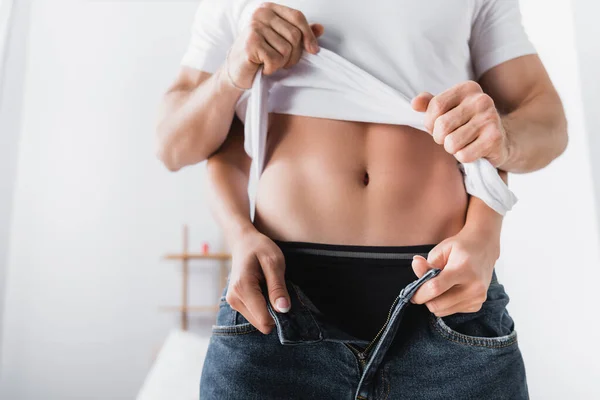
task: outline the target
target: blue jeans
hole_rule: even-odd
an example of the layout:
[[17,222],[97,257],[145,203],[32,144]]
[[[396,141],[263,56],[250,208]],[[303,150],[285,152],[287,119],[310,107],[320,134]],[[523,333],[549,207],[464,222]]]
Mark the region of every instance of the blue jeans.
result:
[[[441,270],[433,269],[402,289],[390,307],[388,319],[377,336],[371,341],[356,339],[330,323],[293,281],[286,281],[292,304],[289,313],[279,313],[272,308],[265,293],[269,311],[276,323],[276,329],[265,335],[252,326],[240,313],[232,309],[225,299],[227,288],[223,290],[216,322],[213,328],[200,382],[200,400],[230,399],[257,400],[325,399],[340,400],[348,399],[473,400],[528,399],[525,370],[513,321],[505,308],[509,299],[494,273],[487,298],[480,311],[473,313],[459,313],[439,319],[424,306],[412,304],[409,300],[421,285],[438,274]],[[411,330],[402,329],[409,319]]]

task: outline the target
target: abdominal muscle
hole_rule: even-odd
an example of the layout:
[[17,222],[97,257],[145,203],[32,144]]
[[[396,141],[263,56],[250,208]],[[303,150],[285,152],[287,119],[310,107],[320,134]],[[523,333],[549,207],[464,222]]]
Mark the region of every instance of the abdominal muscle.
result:
[[335,120],[273,113],[269,117],[269,129],[264,169],[257,186],[254,226],[265,235],[276,240],[372,246],[399,246],[438,243],[442,240],[457,233],[464,225],[468,200],[463,181],[456,159],[435,142],[429,134],[407,126]]

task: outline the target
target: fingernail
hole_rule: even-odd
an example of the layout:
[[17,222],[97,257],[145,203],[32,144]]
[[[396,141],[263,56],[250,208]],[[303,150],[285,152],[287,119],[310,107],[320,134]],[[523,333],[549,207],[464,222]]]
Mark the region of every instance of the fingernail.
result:
[[312,42],[310,46],[312,51],[315,53],[318,52],[319,48],[318,43],[316,42]]
[[285,313],[289,311],[290,308],[288,300],[284,297],[279,297],[281,298],[276,299],[275,304],[279,312]]

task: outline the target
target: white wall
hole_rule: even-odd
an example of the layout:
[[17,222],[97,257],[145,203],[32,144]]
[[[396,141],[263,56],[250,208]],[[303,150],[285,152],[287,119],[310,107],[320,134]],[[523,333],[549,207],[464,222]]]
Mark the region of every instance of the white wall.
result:
[[[516,321],[519,338],[526,362],[532,399],[586,399],[600,398],[600,367],[596,361],[600,353],[600,346],[596,338],[600,325],[595,315],[600,301],[596,296],[600,262],[597,217],[594,201],[589,148],[589,138],[584,125],[577,59],[574,43],[572,11],[568,0],[521,0],[525,23],[531,38],[537,47],[565,104],[569,123],[570,142],[566,153],[544,170],[528,175],[511,175],[509,181],[520,201],[505,219],[500,275],[512,300],[509,309]],[[596,130],[586,130],[591,136]],[[597,91],[594,99],[600,99]]]
[[[9,1],[0,1],[0,24],[7,24],[0,28],[0,42],[4,39],[5,43],[0,43],[0,64],[4,53],[4,63],[0,67],[0,323],[3,317],[6,282],[6,275],[12,204],[16,172],[18,139],[20,130],[22,100],[29,12],[29,1],[15,2],[13,7],[9,9]],[[0,329],[0,343],[2,343],[2,329]],[[8,37],[2,39],[4,31]],[[2,353],[0,345],[0,358]],[[0,377],[2,373],[0,364]]]
[[[170,328],[178,325],[177,315],[159,313],[159,305],[177,304],[180,297],[177,265],[160,259],[163,253],[180,250],[180,229],[182,223],[190,223],[192,246],[199,250],[204,238],[217,250],[222,239],[205,203],[204,164],[172,174],[158,163],[153,151],[154,125],[159,98],[176,73],[188,36],[196,2],[37,2],[32,4],[22,128],[18,158],[18,170],[11,235],[6,305],[0,398],[13,400],[26,399],[132,399],[142,382],[155,353]],[[212,281],[218,279],[216,268],[196,267],[191,298],[198,304],[217,301]],[[204,327],[212,321],[211,316],[203,317]]]
[[[583,101],[582,107],[585,117],[585,122],[588,132],[600,132],[600,119],[598,113],[600,106],[600,44],[598,40],[600,36],[600,25],[597,20],[600,13],[600,3],[592,0],[572,0],[575,25],[576,47],[579,58],[579,69],[582,85],[581,89]],[[588,139],[594,178],[596,199],[600,199],[600,155],[600,134],[590,134]],[[598,222],[600,226],[600,212]]]
[[[10,284],[7,290],[0,399],[131,399],[142,381],[154,352],[177,318],[156,312],[157,306],[178,301],[177,267],[158,259],[165,251],[179,249],[180,223],[191,223],[194,242],[206,238],[219,247],[218,231],[205,204],[203,165],[170,174],[154,159],[152,147],[153,124],[158,98],[176,71],[185,46],[196,2],[33,2],[24,105],[8,269]],[[588,144],[584,123],[570,7],[568,0],[521,0],[528,29],[565,102],[570,122],[570,143],[567,153],[545,170],[529,175],[510,177],[510,184],[521,200],[505,220],[499,275],[512,298],[510,310],[517,323],[521,346],[527,363],[532,399],[598,399],[598,343],[594,338],[599,327],[596,318],[599,247]],[[208,268],[198,268],[194,288],[206,293],[195,301],[210,301],[216,294],[208,288],[214,277]]]

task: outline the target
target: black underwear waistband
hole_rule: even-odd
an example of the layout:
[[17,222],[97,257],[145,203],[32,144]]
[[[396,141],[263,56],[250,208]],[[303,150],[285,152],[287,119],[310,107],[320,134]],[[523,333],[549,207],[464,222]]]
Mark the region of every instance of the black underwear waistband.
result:
[[285,262],[285,276],[300,288],[323,314],[330,321],[348,333],[360,339],[370,340],[375,336],[385,321],[391,304],[405,286],[417,279],[411,267],[413,255],[419,254],[426,258],[428,253],[436,244],[404,246],[371,246],[330,244],[273,240],[283,251]]
[[382,260],[412,260],[414,255],[421,255],[426,258],[429,251],[434,248],[437,244],[431,244],[400,246],[371,246],[355,245],[333,244],[293,241],[284,241],[272,239],[282,250],[284,254],[292,255],[295,254],[300,254],[330,257],[337,257],[361,259]]

